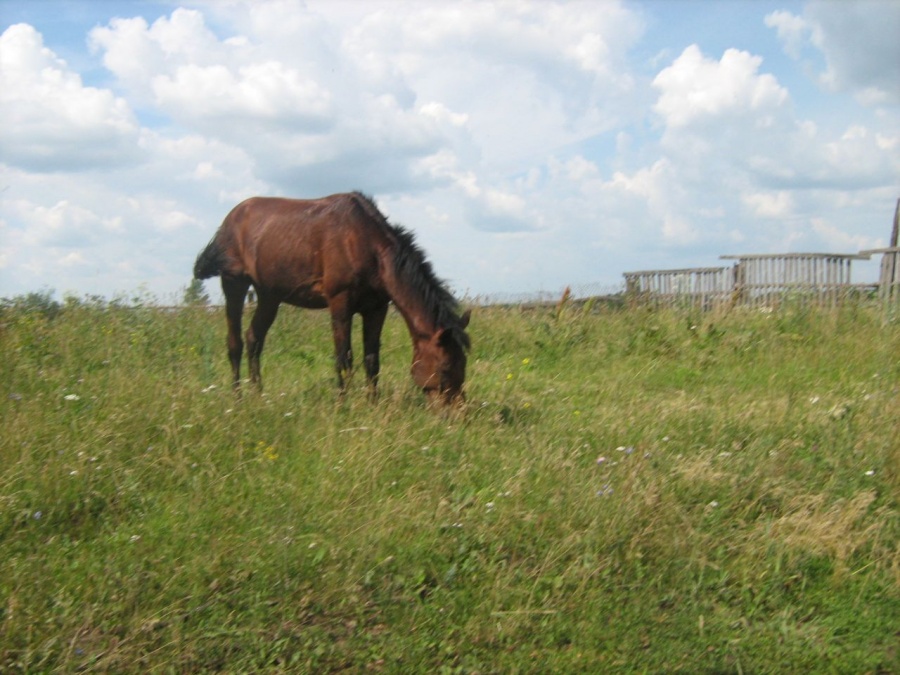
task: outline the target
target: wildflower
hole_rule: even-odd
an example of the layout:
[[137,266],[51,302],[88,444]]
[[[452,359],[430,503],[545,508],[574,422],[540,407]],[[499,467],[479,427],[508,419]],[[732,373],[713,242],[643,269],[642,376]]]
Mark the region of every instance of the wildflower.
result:
[[615,449],[620,452],[623,452],[628,455],[632,454],[634,450],[634,446],[620,446]]
[[80,400],[80,396],[76,394],[68,394],[64,396],[64,399],[68,401],[76,401]]
[[612,494],[613,490],[610,484],[604,484],[601,489],[596,492],[597,496],[604,496]]
[[719,506],[719,502],[715,500],[712,500],[708,505],[709,507],[714,508],[715,508]]
[[40,520],[42,517],[42,511],[38,510],[34,512],[33,517],[36,520]]
[[268,445],[263,441],[259,441],[256,447],[257,451],[261,454],[263,458],[270,461],[274,461],[279,457],[273,445]]
[[507,382],[508,381],[512,380],[514,376],[513,375],[512,373],[507,373],[506,378]]
[[529,365],[531,361],[529,357],[528,359],[527,357],[522,360],[522,365],[526,365],[525,366]]
[[604,463],[605,461],[606,463],[606,457],[604,456],[599,456],[596,461],[597,464],[599,465]]
[[873,476],[874,476],[875,472],[874,470],[869,470],[865,472],[865,475],[870,477]]
[[492,510],[494,508],[495,504],[494,502],[487,502],[486,505],[485,505],[488,510]]

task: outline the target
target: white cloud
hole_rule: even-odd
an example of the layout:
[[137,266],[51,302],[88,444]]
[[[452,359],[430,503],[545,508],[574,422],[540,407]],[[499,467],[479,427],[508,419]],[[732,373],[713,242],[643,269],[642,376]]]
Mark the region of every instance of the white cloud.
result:
[[103,65],[131,92],[150,98],[153,79],[161,74],[170,74],[182,66],[191,65],[198,67],[211,66],[220,63],[226,52],[214,34],[207,29],[202,13],[196,11],[179,8],[172,12],[171,17],[161,17],[150,26],[142,17],[111,19],[107,26],[97,26],[90,31],[88,39],[92,52],[102,52]]
[[0,123],[6,131],[0,135],[0,153],[6,163],[38,171],[52,171],[118,165],[135,161],[138,125],[128,103],[107,90],[84,86],[79,75],[70,71],[66,63],[43,45],[42,37],[32,26],[17,24],[6,29],[0,37]]
[[831,223],[827,218],[816,217],[810,219],[811,229],[823,243],[824,247],[829,251],[854,252],[878,247],[878,239],[870,236],[848,233]]
[[776,10],[764,18],[765,25],[776,30],[778,37],[783,43],[786,52],[794,58],[799,58],[804,43],[808,40],[812,29],[809,24],[803,17],[797,16],[785,10]]
[[202,67],[190,64],[179,67],[172,76],[158,76],[153,78],[152,85],[156,103],[177,118],[183,115],[196,122],[219,117],[254,118],[297,126],[324,123],[331,114],[331,96],[314,81],[304,78],[300,73],[277,62],[269,61],[238,68],[237,74],[220,65]]
[[766,25],[775,29],[788,54],[795,58],[802,58],[804,48],[815,48],[825,59],[825,68],[819,74],[820,81],[827,87],[836,91],[852,91],[864,105],[897,105],[900,101],[900,81],[896,65],[900,60],[900,4],[892,0],[857,0],[853,2],[835,2],[827,0],[813,0],[804,7],[803,16],[798,16],[786,11],[776,11],[766,17]]
[[681,127],[714,119],[718,120],[755,115],[760,123],[765,124],[767,119],[759,115],[779,109],[788,99],[788,93],[771,74],[757,74],[763,59],[743,51],[727,49],[719,62],[706,58],[695,44],[684,50],[674,63],[660,72],[652,83],[661,93],[654,109],[662,116],[668,128]]
[[742,195],[743,202],[751,209],[755,216],[766,218],[784,218],[791,215],[793,206],[793,200],[791,194],[786,191],[777,191],[774,192],[746,193]]

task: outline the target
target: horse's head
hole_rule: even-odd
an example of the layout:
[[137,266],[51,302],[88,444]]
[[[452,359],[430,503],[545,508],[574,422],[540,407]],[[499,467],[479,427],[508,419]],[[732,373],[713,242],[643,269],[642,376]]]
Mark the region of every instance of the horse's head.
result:
[[438,329],[431,337],[415,341],[411,373],[415,382],[423,391],[430,402],[449,404],[465,400],[462,390],[465,374],[469,340],[464,330],[469,322],[470,312],[466,311],[455,326]]

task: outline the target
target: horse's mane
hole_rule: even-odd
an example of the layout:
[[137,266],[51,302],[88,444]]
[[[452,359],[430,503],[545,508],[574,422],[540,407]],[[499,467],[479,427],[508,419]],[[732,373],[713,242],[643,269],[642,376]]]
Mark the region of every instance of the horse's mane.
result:
[[418,245],[412,232],[400,226],[391,224],[379,210],[371,198],[360,192],[353,192],[355,204],[369,217],[375,220],[393,234],[398,244],[393,257],[393,261],[397,277],[408,286],[419,296],[432,317],[436,326],[447,329],[461,348],[470,349],[470,338],[460,325],[459,312],[459,304],[447,287],[445,282],[436,275],[431,264],[426,258],[424,253]]

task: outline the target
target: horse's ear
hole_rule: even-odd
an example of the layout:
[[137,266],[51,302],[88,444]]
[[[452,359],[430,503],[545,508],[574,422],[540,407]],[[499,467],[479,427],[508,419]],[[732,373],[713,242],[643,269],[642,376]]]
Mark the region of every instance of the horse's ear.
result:
[[460,318],[459,323],[460,328],[464,329],[468,326],[471,316],[471,309],[469,309],[464,312]]

